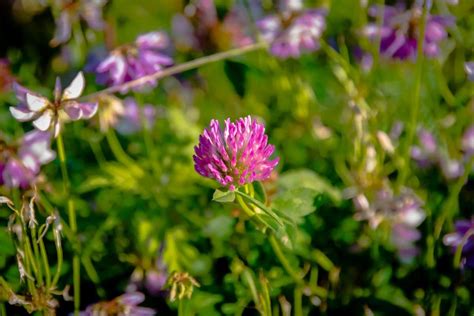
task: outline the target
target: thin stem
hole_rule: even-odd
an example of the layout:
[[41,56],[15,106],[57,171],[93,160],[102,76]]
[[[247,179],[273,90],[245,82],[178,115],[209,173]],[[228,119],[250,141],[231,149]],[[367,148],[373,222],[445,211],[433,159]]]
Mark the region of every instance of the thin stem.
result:
[[39,241],[39,245],[41,253],[42,261],[44,267],[45,275],[46,289],[49,290],[51,285],[51,275],[49,263],[46,250],[44,244],[42,237]]
[[295,287],[294,294],[294,302],[295,316],[303,316],[302,301],[302,292],[301,287]]
[[32,227],[34,228],[31,228],[31,242],[33,245],[34,260],[36,264],[38,272],[38,283],[39,285],[43,285],[43,273],[40,258],[40,254],[37,242],[37,234],[36,227]]
[[222,60],[233,57],[253,51],[255,51],[267,47],[267,43],[257,43],[246,46],[218,53],[200,58],[168,68],[167,69],[158,71],[154,73],[128,82],[121,85],[110,87],[83,97],[89,99],[93,99],[101,95],[114,93],[127,90],[144,84],[153,80],[157,80],[199,67],[203,65]]
[[126,165],[134,165],[135,163],[133,159],[125,152],[120,143],[113,129],[109,129],[106,134],[107,141],[112,152],[119,162]]
[[179,300],[178,309],[178,316],[185,316],[185,299],[181,299]]
[[460,266],[462,253],[464,247],[468,241],[474,234],[474,228],[470,229],[464,234],[464,235],[461,241],[456,250],[455,255],[453,260],[453,264],[454,268],[458,268]]
[[297,284],[302,285],[303,281],[299,276],[298,274],[291,266],[283,252],[278,241],[275,237],[273,233],[269,233],[269,240],[273,250],[275,254],[284,268]]
[[[67,202],[68,208],[69,225],[75,238],[77,231],[77,227],[76,214],[73,200],[70,193],[70,184],[69,177],[66,164],[66,157],[62,135],[60,132],[57,138],[57,145],[61,171],[62,173],[64,193],[68,200]],[[75,245],[73,260],[73,275],[74,297],[74,315],[79,315],[80,303],[80,261],[77,248],[78,244]],[[76,238],[73,239],[77,240]]]
[[420,34],[418,38],[416,72],[415,85],[413,97],[413,106],[410,115],[410,121],[407,127],[407,139],[403,154],[403,163],[397,182],[397,186],[398,188],[405,183],[407,177],[410,169],[409,167],[410,155],[410,147],[414,139],[420,108],[420,103],[421,85],[423,74],[424,55],[423,50],[423,45],[425,36],[426,20],[428,8],[424,4],[421,20]]
[[238,203],[242,208],[247,215],[251,218],[256,214],[247,206],[247,205],[243,200],[241,196],[240,195],[236,195],[236,199]]

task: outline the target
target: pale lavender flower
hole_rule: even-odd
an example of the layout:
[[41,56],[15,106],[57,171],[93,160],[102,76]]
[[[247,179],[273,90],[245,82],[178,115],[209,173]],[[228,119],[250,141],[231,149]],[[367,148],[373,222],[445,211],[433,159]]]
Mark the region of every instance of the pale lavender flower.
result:
[[0,183],[11,188],[28,188],[34,184],[37,176],[40,172],[41,166],[47,164],[55,159],[55,153],[51,149],[51,136],[49,132],[45,132],[34,130],[24,135],[19,146],[4,146],[0,155]]
[[448,157],[444,157],[440,159],[440,164],[441,170],[444,176],[447,180],[451,180],[456,179],[462,176],[464,172],[464,167],[461,161],[456,160]]
[[[375,23],[369,23],[365,28],[364,33],[369,39],[376,40],[381,37],[380,51],[384,56],[397,59],[413,59],[416,57],[418,41],[420,30],[422,11],[420,7],[415,5],[412,9],[407,10],[402,6],[387,6],[372,6],[369,10],[369,14],[374,18],[383,14],[383,23],[380,27]],[[453,16],[427,15],[425,34],[423,45],[423,51],[426,56],[435,57],[439,55],[440,51],[439,46],[442,41],[447,38],[446,28],[454,23]]]
[[253,43],[254,41],[251,30],[249,26],[251,25],[251,20],[247,13],[246,8],[236,5],[230,9],[230,10],[224,18],[222,22],[222,27],[225,34],[229,36],[231,43],[231,47],[239,47],[249,45]]
[[64,111],[71,120],[88,119],[92,117],[96,112],[98,106],[96,102],[80,102],[76,99],[82,94],[85,84],[85,78],[80,71],[67,88],[62,91],[60,79],[57,77],[54,95],[54,100],[51,101],[46,98],[27,89],[17,84],[14,86],[17,98],[20,102],[17,107],[10,107],[10,111],[13,117],[21,122],[28,121],[32,121],[34,126],[39,130],[46,131],[52,127],[56,138],[60,131],[60,113]]
[[462,137],[461,144],[462,149],[465,154],[469,157],[473,155],[474,155],[474,124],[467,128]]
[[149,129],[153,127],[157,114],[157,112],[154,106],[147,104],[145,104],[143,108],[139,107],[137,103],[133,98],[130,97],[125,99],[123,103],[124,107],[124,110],[119,121],[117,122],[116,127],[117,131],[122,134],[127,135],[132,134],[143,129],[144,128]]
[[133,273],[130,279],[130,281],[127,287],[127,292],[131,291],[133,292],[139,290],[146,289],[149,294],[153,296],[157,296],[162,295],[166,293],[166,285],[168,278],[168,272],[166,266],[163,262],[161,253],[163,248],[160,248],[159,255],[155,262],[154,266],[146,270],[140,267],[137,268]]
[[74,23],[78,23],[83,19],[91,29],[98,30],[102,30],[105,25],[102,15],[103,8],[107,2],[107,0],[81,0],[77,1],[69,0],[59,0],[60,10],[60,14],[56,21],[56,30],[53,39],[49,42],[53,47],[67,42],[71,38],[72,26]]
[[218,25],[217,11],[213,0],[194,0],[184,8],[184,14],[176,14],[172,20],[172,32],[175,45],[178,49],[186,51],[191,50],[198,50],[205,51],[216,48],[211,46],[214,44],[212,38],[214,31]]
[[250,19],[245,8],[239,5],[235,5],[225,16],[221,22],[218,18],[216,8],[213,0],[195,0],[186,6],[183,14],[177,14],[173,17],[172,24],[172,30],[174,43],[178,50],[185,51],[199,51],[210,52],[215,51],[221,48],[238,47],[251,44],[253,40],[249,26],[250,24]]
[[212,120],[209,127],[203,133],[200,137],[198,146],[195,146],[195,154],[193,157],[195,164],[195,169],[200,175],[214,179],[231,190],[235,190],[238,187],[259,180],[263,180],[269,177],[272,171],[279,162],[279,158],[270,161],[270,157],[274,151],[274,146],[268,143],[268,137],[265,133],[265,127],[249,116],[239,119],[234,123],[227,119],[223,130],[217,120]]
[[462,248],[461,257],[461,261],[460,263],[462,268],[474,268],[474,217],[470,220],[460,220],[456,221],[455,226],[456,231],[448,234],[444,236],[443,241],[446,246],[450,246],[453,252],[456,252],[457,248],[461,246]]
[[318,50],[320,46],[319,40],[326,27],[325,17],[326,13],[324,10],[313,9],[303,10],[300,1],[287,1],[283,3],[280,14],[267,16],[257,21],[257,26],[261,32],[263,39],[270,43],[270,52],[274,55],[281,58],[298,57],[305,52],[312,52]]
[[394,195],[393,191],[388,188],[378,190],[370,201],[365,195],[360,193],[353,197],[353,202],[357,212],[354,217],[358,220],[367,220],[372,228],[376,228],[383,222],[391,223],[391,235],[392,243],[397,250],[399,257],[402,262],[409,262],[420,252],[414,243],[422,237],[417,228],[424,220],[426,216],[423,206],[423,201],[417,197],[411,189],[404,188],[399,195]]
[[424,129],[420,129],[418,132],[419,146],[412,146],[411,151],[411,156],[418,164],[421,168],[425,168],[431,166],[437,162],[439,157],[438,152],[438,146],[436,140],[432,134],[428,131]]
[[464,67],[466,73],[469,81],[474,81],[474,61],[469,61],[471,62],[465,62]]
[[[97,75],[97,82],[109,86],[116,86],[149,75],[153,74],[173,64],[173,60],[163,52],[169,46],[170,42],[168,37],[164,32],[151,32],[138,36],[133,44],[121,46],[111,51],[108,56],[99,63],[94,69]],[[156,86],[157,80],[151,79],[143,84],[134,88],[135,92],[147,88]],[[126,93],[127,89],[120,91]]]
[[105,302],[101,302],[88,306],[85,311],[80,313],[81,316],[99,316],[106,315],[129,316],[152,316],[157,313],[151,308],[141,307],[137,305],[141,304],[145,299],[144,293],[136,292],[132,292],[130,293],[126,293],[110,301]]

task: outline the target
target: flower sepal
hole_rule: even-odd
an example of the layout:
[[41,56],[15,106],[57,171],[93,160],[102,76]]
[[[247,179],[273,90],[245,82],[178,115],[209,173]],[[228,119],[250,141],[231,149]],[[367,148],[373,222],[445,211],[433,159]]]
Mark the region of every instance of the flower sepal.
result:
[[230,203],[235,201],[235,192],[230,190],[226,191],[223,191],[219,189],[216,189],[213,195],[213,201],[215,201],[221,203]]

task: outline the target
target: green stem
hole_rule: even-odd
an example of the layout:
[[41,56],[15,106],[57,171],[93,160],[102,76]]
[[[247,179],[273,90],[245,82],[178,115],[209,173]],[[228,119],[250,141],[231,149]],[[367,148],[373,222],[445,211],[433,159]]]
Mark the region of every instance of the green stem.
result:
[[0,304],[0,316],[7,316],[5,304],[3,302],[1,303]]
[[273,250],[275,254],[284,268],[287,272],[299,286],[300,285],[304,282],[303,281],[298,274],[291,266],[283,252],[278,241],[275,237],[273,233],[269,233],[269,240]]
[[125,165],[134,165],[135,163],[133,159],[125,152],[120,143],[113,129],[109,129],[106,134],[106,136],[109,146],[112,151],[112,152],[119,162],[120,162]]
[[448,197],[445,202],[438,218],[435,223],[434,234],[435,239],[438,240],[442,231],[443,226],[446,220],[453,217],[458,208],[456,206],[457,201],[460,193],[463,187],[466,183],[468,179],[471,170],[472,170],[474,163],[474,157],[466,164],[464,173],[450,189]]
[[[57,283],[59,279],[62,268],[63,258],[63,254],[61,244],[55,241],[57,256],[57,265],[55,274],[53,278],[52,285],[53,288],[56,287]],[[55,239],[59,240],[60,236],[55,236]],[[54,234],[59,234],[59,232],[54,232]]]
[[294,292],[294,304],[295,316],[303,316],[302,299],[302,292],[301,287],[296,286]]
[[404,147],[402,164],[399,176],[397,179],[397,188],[400,188],[405,182],[408,176],[410,169],[410,147],[413,142],[416,130],[421,101],[420,99],[422,78],[423,76],[423,69],[424,59],[423,46],[425,35],[427,11],[427,5],[423,6],[423,11],[421,21],[420,33],[418,39],[415,81],[415,85],[413,97],[413,106],[410,115],[410,120],[407,129],[407,140]]
[[36,227],[32,227],[34,228],[31,228],[31,242],[33,245],[34,260],[36,264],[37,268],[38,278],[38,283],[39,285],[43,285],[43,271],[42,269],[47,267],[42,267],[41,261],[40,258],[40,254],[37,242],[37,234]]
[[247,205],[243,200],[241,196],[240,195],[236,195],[236,199],[238,203],[242,208],[247,215],[251,218],[256,214],[247,206]]
[[[67,169],[66,160],[66,155],[62,135],[60,132],[57,138],[58,156],[59,154],[60,165],[63,181],[64,194],[67,198],[69,224],[75,238],[77,232],[77,227],[76,214],[73,200],[70,193],[70,184],[69,177]],[[78,253],[78,244],[75,245],[73,260],[73,275],[74,297],[74,314],[75,316],[79,315],[80,303],[80,261]],[[73,239],[77,240],[77,238]]]
[[472,229],[470,229],[466,232],[456,250],[455,255],[453,260],[453,264],[454,268],[459,268],[461,260],[462,251],[464,247],[468,241],[470,237],[474,235],[474,228]]
[[179,300],[178,309],[178,316],[185,316],[185,299],[181,299]]
[[42,237],[39,241],[39,245],[42,259],[42,261],[45,273],[46,289],[49,290],[51,286],[51,275],[49,263],[46,250],[44,244]]

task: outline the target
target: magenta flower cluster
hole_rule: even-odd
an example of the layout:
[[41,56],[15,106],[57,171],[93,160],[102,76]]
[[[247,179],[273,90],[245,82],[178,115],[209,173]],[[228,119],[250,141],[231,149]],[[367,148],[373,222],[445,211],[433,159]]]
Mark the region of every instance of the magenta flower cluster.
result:
[[272,171],[279,162],[279,158],[271,160],[270,157],[273,153],[275,149],[273,145],[268,144],[268,137],[265,133],[265,126],[249,116],[239,119],[235,122],[231,122],[230,119],[226,119],[224,128],[222,128],[217,120],[212,120],[210,124],[209,128],[205,129],[199,139],[199,143],[195,148],[195,154],[193,157],[195,164],[195,169],[200,175],[217,180],[221,184],[233,191],[238,187],[259,180],[263,180],[269,177]]
[[326,13],[324,10],[314,9],[303,10],[301,1],[298,0],[294,1],[285,1],[282,7],[280,14],[269,15],[257,21],[257,26],[262,34],[263,38],[270,43],[270,52],[274,55],[281,58],[298,57],[305,52],[312,52],[318,50],[320,46],[319,41],[326,27],[325,17]]
[[[382,15],[383,17],[383,23],[380,27],[377,23],[369,23],[365,28],[364,32],[369,39],[376,40],[380,37],[380,50],[381,54],[387,57],[398,59],[413,59],[416,57],[418,41],[421,31],[420,27],[421,25],[422,9],[415,5],[411,10],[407,10],[402,6],[390,6],[374,6],[370,8],[369,15],[375,18]],[[427,14],[425,32],[423,46],[423,51],[426,56],[435,57],[439,55],[440,51],[439,45],[441,41],[447,38],[447,33],[446,28],[454,23],[453,17],[449,16],[433,15]]]
[[[98,83],[109,86],[116,86],[157,72],[173,64],[173,59],[163,51],[168,48],[170,41],[168,37],[165,33],[156,31],[157,32],[151,32],[138,36],[133,44],[120,46],[110,52],[106,58],[92,67],[96,74]],[[133,89],[139,91],[146,88],[155,87],[157,83],[156,79],[151,79]],[[128,89],[124,89],[119,92],[128,93]]]

